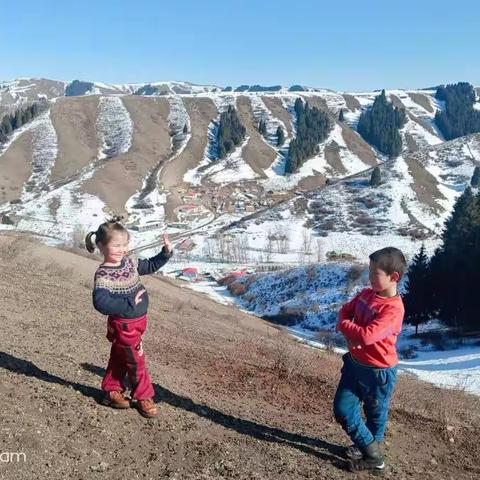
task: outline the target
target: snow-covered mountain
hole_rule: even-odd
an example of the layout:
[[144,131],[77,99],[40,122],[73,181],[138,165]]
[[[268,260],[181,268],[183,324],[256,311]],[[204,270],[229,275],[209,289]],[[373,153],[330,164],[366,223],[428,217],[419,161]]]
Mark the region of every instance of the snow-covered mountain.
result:
[[[356,132],[360,112],[372,104],[378,92],[338,92],[316,88],[249,85],[237,87],[200,86],[185,82],[161,82],[117,85],[83,81],[62,82],[43,79],[22,79],[0,83],[0,113],[11,113],[41,98],[49,108],[10,134],[0,148],[0,208],[5,228],[33,231],[65,243],[98,225],[110,212],[126,214],[136,247],[151,247],[165,228],[177,237],[190,236],[194,244],[190,253],[199,261],[204,261],[211,237],[248,238],[248,262],[271,261],[295,263],[309,242],[325,253],[334,251],[362,258],[371,246],[388,242],[400,244],[410,253],[417,249],[420,239],[434,248],[442,225],[458,195],[469,181],[480,156],[479,136],[474,135],[446,142],[434,124],[435,111],[445,106],[434,98],[435,90],[387,90],[389,100],[406,110],[407,121],[402,129],[403,152],[396,160],[387,159]],[[289,142],[296,136],[296,117],[293,105],[298,98],[329,113],[334,125],[325,141],[319,144],[318,153],[293,174],[284,174]],[[217,118],[231,105],[235,107],[246,132],[245,141],[223,160],[215,160]],[[371,171],[375,165],[381,165],[383,184],[375,188],[369,186]],[[288,236],[287,254],[270,247],[277,237]],[[276,130],[280,127],[286,136],[283,144],[277,145]],[[262,135],[257,128],[261,119],[267,131]],[[314,259],[313,248],[309,247],[306,259]],[[345,121],[337,121],[341,109]]]

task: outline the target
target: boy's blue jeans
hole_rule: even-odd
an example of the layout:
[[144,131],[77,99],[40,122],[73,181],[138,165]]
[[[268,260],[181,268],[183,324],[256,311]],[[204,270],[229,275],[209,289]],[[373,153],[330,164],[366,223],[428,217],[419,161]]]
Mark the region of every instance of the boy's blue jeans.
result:
[[[335,418],[341,425],[356,446],[362,448],[367,446],[375,440],[379,442],[383,440],[388,418],[388,410],[397,375],[397,367],[385,368],[376,368],[363,365],[352,359],[350,353],[346,353],[343,357],[344,364],[341,371],[341,377],[334,400],[334,412]],[[361,405],[362,401],[366,420],[364,421],[361,414]]]

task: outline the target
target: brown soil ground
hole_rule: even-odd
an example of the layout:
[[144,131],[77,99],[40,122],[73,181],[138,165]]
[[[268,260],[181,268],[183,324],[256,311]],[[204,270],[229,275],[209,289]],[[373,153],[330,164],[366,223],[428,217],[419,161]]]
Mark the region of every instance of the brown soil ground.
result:
[[97,196],[102,200],[114,211],[118,213],[123,213],[127,200],[140,189],[149,170],[158,162],[166,159],[170,151],[170,140],[168,122],[169,104],[166,98],[133,96],[123,97],[123,102],[131,117],[134,126],[132,146],[127,154],[111,159],[102,167],[98,169],[92,177],[84,184],[84,188],[87,192]]
[[178,191],[174,188],[170,189],[170,193],[167,198],[167,202],[164,206],[165,216],[166,220],[170,222],[179,221],[176,213],[176,209],[184,203],[181,196]]
[[208,129],[210,122],[217,117],[218,112],[212,100],[208,98],[195,97],[197,98],[184,98],[185,106],[189,115],[192,130],[190,140],[181,154],[172,161],[167,163],[160,173],[160,181],[166,189],[172,192],[168,197],[165,207],[165,215],[168,220],[176,220],[174,210],[183,203],[175,188],[183,185],[183,177],[186,172],[199,164],[203,156],[208,140]]
[[[0,238],[0,290],[3,297],[0,362],[0,384],[1,452],[24,452],[25,462],[0,463],[2,480],[19,480],[35,478],[64,479],[182,479],[191,480],[250,479],[267,480],[369,478],[346,473],[340,447],[349,441],[332,417],[332,401],[341,365],[340,357],[299,344],[258,318],[216,303],[201,294],[180,288],[168,280],[150,277],[144,281],[151,295],[149,329],[143,341],[160,411],[156,420],[145,420],[133,409],[118,411],[101,406],[99,385],[109,355],[105,319],[91,308],[92,277],[98,263],[82,256],[45,247],[26,240],[5,236]],[[479,479],[480,398],[436,388],[402,374],[393,401],[386,445],[387,469],[385,476],[392,479]]]
[[208,140],[208,128],[211,121],[215,119],[218,114],[217,110],[212,100],[208,98],[184,98],[185,106],[190,117],[190,122],[192,127],[191,137],[184,151],[173,162],[169,162],[163,169],[161,174],[162,184],[168,189],[174,186],[182,184],[184,174],[189,170],[197,166],[203,156]]
[[393,94],[390,94],[389,96],[392,103],[395,107],[404,108],[405,108],[404,104],[403,103],[399,97]]
[[325,153],[325,158],[327,162],[337,174],[343,175],[347,173],[347,171],[344,166],[341,160],[339,153],[340,149],[339,145],[335,142],[331,142],[328,146],[326,146],[324,151]]
[[298,188],[304,190],[310,190],[315,188],[320,187],[325,185],[325,180],[326,180],[325,176],[319,173],[318,175],[305,177],[298,184]]
[[33,152],[33,135],[30,131],[26,131],[18,137],[0,157],[0,204],[19,198],[25,183],[30,176],[32,171],[31,164]]
[[373,150],[367,142],[356,132],[346,124],[342,122],[342,135],[345,142],[349,150],[356,155],[366,164],[372,166],[376,166],[378,162],[377,161],[375,154]]
[[262,99],[266,106],[274,116],[284,123],[287,133],[288,137],[291,138],[293,134],[292,124],[292,120],[288,110],[284,107],[280,98],[268,96],[261,96]]
[[434,109],[431,104],[427,95],[413,92],[409,92],[408,94],[413,101],[422,107],[429,112],[432,113],[434,112]]
[[361,109],[361,105],[359,101],[353,96],[348,94],[342,94],[349,110],[354,111],[358,109]]
[[435,210],[440,208],[436,201],[438,199],[443,199],[445,198],[438,189],[437,185],[437,181],[434,176],[427,171],[420,162],[413,158],[407,157],[406,160],[410,173],[414,180],[413,190],[414,190],[419,201]]
[[315,107],[322,111],[329,112],[329,109],[326,101],[322,98],[318,96],[312,95],[301,95],[304,99],[311,107]]
[[241,123],[246,127],[247,135],[251,137],[243,150],[243,157],[246,161],[256,173],[265,178],[266,176],[263,170],[269,167],[273,163],[277,156],[275,150],[266,144],[258,131],[252,110],[250,98],[243,96],[238,97],[236,106]]
[[58,155],[51,173],[51,181],[54,182],[71,176],[93,161],[97,156],[97,139],[96,128],[97,108],[99,100],[99,96],[86,96],[84,97],[68,97],[60,98],[51,106],[51,119],[57,134],[58,142]]
[[410,133],[406,133],[405,136],[406,141],[408,149],[411,152],[416,152],[419,148],[414,138]]

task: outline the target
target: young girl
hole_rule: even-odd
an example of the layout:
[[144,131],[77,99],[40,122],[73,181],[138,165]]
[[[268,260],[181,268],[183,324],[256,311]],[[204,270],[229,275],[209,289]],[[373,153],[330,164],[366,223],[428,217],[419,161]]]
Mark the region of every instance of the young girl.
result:
[[[153,400],[154,392],[145,361],[145,356],[142,347],[142,336],[147,326],[148,295],[138,276],[151,274],[160,269],[173,254],[173,247],[166,234],[164,234],[164,244],[161,252],[152,258],[137,260],[128,255],[129,234],[121,224],[118,216],[98,226],[97,231],[88,233],[85,240],[87,250],[92,254],[97,246],[105,259],[96,271],[93,294],[93,304],[95,309],[108,317],[107,330],[107,338],[112,344],[109,362],[102,384],[102,389],[105,393],[103,404],[116,408],[130,408],[130,403],[126,397],[124,379],[127,374],[131,387],[131,396],[136,402],[137,408],[142,415],[148,418],[155,417],[159,411]],[[94,243],[91,237],[95,237]]]

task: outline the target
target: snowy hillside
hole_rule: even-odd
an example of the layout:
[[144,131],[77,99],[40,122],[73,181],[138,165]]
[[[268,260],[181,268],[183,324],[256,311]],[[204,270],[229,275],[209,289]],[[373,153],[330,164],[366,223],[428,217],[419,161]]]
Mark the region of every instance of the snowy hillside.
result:
[[[60,82],[42,79],[23,79],[0,83],[0,106],[7,111],[40,98],[48,99],[50,109],[12,133],[0,148],[0,162],[4,166],[0,178],[0,210],[8,219],[2,228],[31,230],[61,242],[72,241],[73,230],[86,230],[114,212],[126,215],[138,246],[152,244],[165,228],[178,238],[190,235],[194,245],[189,253],[200,262],[207,262],[204,252],[207,239],[227,234],[232,242],[245,238],[247,262],[283,262],[287,264],[324,259],[330,251],[363,259],[368,249],[388,242],[402,247],[411,256],[423,239],[430,250],[436,245],[437,235],[455,200],[470,179],[480,155],[479,137],[474,135],[446,143],[434,125],[435,110],[445,107],[434,98],[434,91],[387,90],[389,101],[406,109],[407,121],[401,131],[403,142],[402,156],[390,161],[360,137],[355,130],[361,111],[372,104],[378,92],[343,92],[303,87],[262,87],[255,85],[228,88],[194,85],[187,82],[156,82],[149,84],[111,84],[84,81]],[[297,135],[297,119],[293,106],[298,98],[329,113],[333,123],[327,138],[318,145],[318,152],[293,174],[284,174],[289,142]],[[217,134],[219,115],[230,105],[235,107],[247,132],[244,142],[224,158],[217,161]],[[383,184],[374,189],[368,184],[373,166],[381,165]],[[284,143],[277,145],[277,130],[283,131]],[[265,122],[265,134],[258,133],[259,122]],[[341,110],[346,121],[337,122]]]
[[[225,287],[215,288],[208,282],[201,282],[190,286],[196,290],[205,292],[221,303],[228,302],[278,324],[285,325],[292,335],[314,346],[333,348],[339,353],[347,351],[343,336],[334,332],[338,310],[345,302],[368,285],[368,269],[366,264],[338,262],[334,262],[321,265],[311,265],[283,270],[276,273],[255,274],[241,277],[229,285],[228,289],[236,293],[231,297]],[[397,343],[400,372],[412,374],[424,380],[442,387],[454,388],[480,395],[480,355],[477,337],[467,339],[460,337],[434,320],[420,327],[420,334],[416,338],[414,326],[405,325]]]

